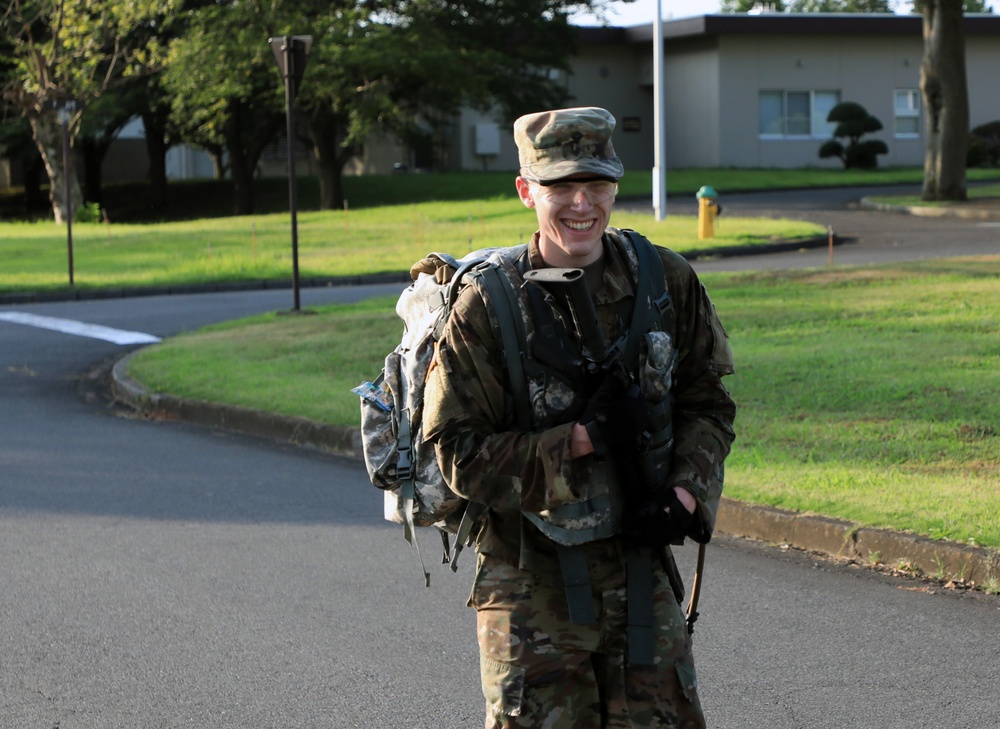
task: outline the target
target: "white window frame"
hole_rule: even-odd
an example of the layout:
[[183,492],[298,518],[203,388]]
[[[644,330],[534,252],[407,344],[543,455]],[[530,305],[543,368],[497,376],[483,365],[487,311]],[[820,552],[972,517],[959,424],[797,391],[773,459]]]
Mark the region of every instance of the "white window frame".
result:
[[[893,128],[894,137],[898,139],[915,139],[920,138],[922,130],[922,97],[919,89],[904,89],[893,90],[893,111],[894,115]],[[899,131],[899,120],[915,121],[916,131]],[[904,103],[900,104],[900,98],[906,96]]]
[[[832,107],[839,103],[841,94],[840,90],[828,89],[809,90],[805,89],[763,89],[758,92],[758,135],[760,139],[770,140],[821,139],[829,139],[836,125],[826,121],[826,117]],[[800,101],[803,94],[808,94],[808,114],[805,120],[809,127],[809,132],[788,133],[792,120],[789,114],[789,95]],[[764,132],[761,115],[765,95],[773,101],[780,93],[781,115],[781,132]],[[821,103],[831,95],[835,97],[831,105]]]

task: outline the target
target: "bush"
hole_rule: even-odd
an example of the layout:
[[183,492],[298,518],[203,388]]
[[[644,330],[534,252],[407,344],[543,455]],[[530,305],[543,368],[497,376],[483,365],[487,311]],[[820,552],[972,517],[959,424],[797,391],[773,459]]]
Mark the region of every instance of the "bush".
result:
[[103,219],[102,209],[98,203],[91,202],[89,203],[83,203],[75,210],[74,219],[75,222],[84,223],[101,222]]
[[1000,167],[1000,120],[976,126],[970,133],[967,155],[967,167]]
[[[843,162],[845,169],[855,168],[872,169],[877,167],[877,155],[888,153],[888,146],[881,140],[860,140],[864,134],[881,130],[883,126],[880,120],[869,114],[863,106],[855,102],[841,102],[832,109],[827,118],[827,122],[837,122],[832,139],[824,143],[820,148],[818,153],[820,158],[838,157]],[[836,140],[843,138],[848,140],[846,144]]]

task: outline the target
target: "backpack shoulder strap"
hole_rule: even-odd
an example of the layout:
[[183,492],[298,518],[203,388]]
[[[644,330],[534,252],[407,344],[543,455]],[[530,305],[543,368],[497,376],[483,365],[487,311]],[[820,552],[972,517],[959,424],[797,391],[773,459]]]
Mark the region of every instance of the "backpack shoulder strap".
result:
[[479,272],[493,308],[501,340],[503,359],[509,374],[508,380],[511,386],[513,404],[517,426],[525,429],[531,426],[530,406],[522,358],[526,339],[519,303],[512,284],[507,276],[499,271],[498,264],[490,263],[480,267]]
[[[655,320],[659,319],[664,330],[673,336],[676,324],[676,314],[666,282],[662,259],[653,244],[644,236],[631,229],[621,229],[620,233],[622,238],[630,243],[635,252],[638,262],[638,270],[636,274],[636,287],[635,306],[626,345],[626,361],[634,361],[628,356],[635,357],[642,334],[650,328]],[[642,309],[644,302],[648,307]]]
[[[499,270],[500,262],[491,259],[479,264],[476,269],[494,311],[501,341],[503,358],[508,374],[516,423],[519,428],[526,429],[530,427],[531,421],[530,403],[522,359],[526,337],[516,293],[508,276]],[[485,510],[485,505],[475,502],[468,502],[455,536],[455,545],[450,560],[452,572],[457,570],[457,558],[469,540],[473,526]],[[508,254],[515,257],[522,246],[508,250]]]

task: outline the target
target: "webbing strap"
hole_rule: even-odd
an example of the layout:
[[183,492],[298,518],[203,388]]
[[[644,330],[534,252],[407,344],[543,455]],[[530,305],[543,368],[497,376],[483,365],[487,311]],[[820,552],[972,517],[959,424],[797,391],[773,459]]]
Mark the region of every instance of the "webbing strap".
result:
[[654,634],[652,554],[647,547],[630,546],[627,551],[628,662],[632,665],[654,665]]
[[632,245],[637,257],[638,267],[636,278],[635,307],[630,324],[624,356],[625,362],[632,367],[638,360],[638,351],[643,335],[650,327],[655,317],[660,318],[665,310],[672,306],[668,293],[665,288],[663,264],[652,244],[644,236],[626,229],[620,232]]
[[526,339],[524,332],[520,309],[513,286],[506,275],[502,275],[497,269],[499,264],[484,266],[480,269],[483,283],[489,293],[489,299],[495,310],[495,317],[500,331],[504,359],[509,375],[508,380],[512,389],[512,397],[517,425],[523,429],[529,428],[531,423],[530,405],[522,358],[522,344]]
[[399,459],[397,472],[401,478],[400,493],[404,518],[404,538],[415,548],[425,580],[425,586],[430,586],[430,573],[426,568],[420,551],[419,542],[416,537],[413,514],[414,506],[416,469],[412,466],[411,453],[411,439],[410,420],[408,411],[403,411],[400,418],[398,436]]
[[567,547],[559,545],[557,551],[567,599],[567,605],[571,622],[575,624],[592,624],[596,622],[596,616],[594,610],[591,584],[588,567],[583,549],[579,547]]
[[458,565],[458,557],[470,540],[472,529],[478,519],[485,509],[485,505],[480,503],[468,501],[455,536],[455,543],[449,560],[451,570],[457,573]]
[[[508,373],[517,425],[524,430],[530,427],[531,420],[530,405],[522,358],[522,343],[526,339],[516,294],[506,275],[502,275],[497,271],[498,262],[479,267],[483,285],[488,293],[489,303],[493,306],[501,340],[504,360]],[[473,527],[485,510],[485,505],[469,501],[459,524],[451,561],[451,571],[457,571],[458,556],[470,540]]]

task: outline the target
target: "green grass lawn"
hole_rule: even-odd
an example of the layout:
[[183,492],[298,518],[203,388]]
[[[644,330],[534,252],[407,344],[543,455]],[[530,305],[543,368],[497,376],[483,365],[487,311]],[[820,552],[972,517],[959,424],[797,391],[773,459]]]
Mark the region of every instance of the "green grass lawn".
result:
[[[145,224],[90,223],[73,225],[75,285],[79,289],[153,286],[267,280],[290,280],[292,273],[291,226],[287,212],[244,217],[227,217]],[[476,248],[515,245],[530,238],[536,227],[535,217],[513,194],[500,198],[417,203],[351,210],[302,212],[298,217],[299,264],[301,277],[330,277],[371,273],[408,271],[410,264],[433,250],[462,254]],[[0,223],[0,291],[53,290],[68,288],[66,228],[47,223]],[[699,242],[695,216],[672,216],[656,222],[650,214],[615,213],[611,222],[621,227],[635,227],[656,242],[683,251],[723,246],[764,244],[776,239],[797,239],[826,234],[822,226],[802,221],[728,217],[717,226],[715,239]]]
[[[727,467],[727,495],[742,500],[847,519],[866,525],[902,530],[1000,549],[1000,321],[1000,256],[972,259],[938,260],[865,269],[841,267],[810,271],[704,276],[730,335],[739,370],[727,382],[739,406],[736,443]],[[133,358],[130,374],[156,391],[303,416],[322,422],[358,426],[358,401],[349,388],[377,374],[383,357],[398,341],[401,331],[391,298],[321,309],[316,316],[267,316],[215,326],[156,345]]]

